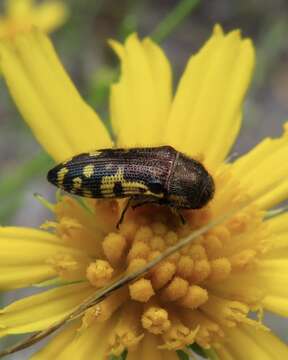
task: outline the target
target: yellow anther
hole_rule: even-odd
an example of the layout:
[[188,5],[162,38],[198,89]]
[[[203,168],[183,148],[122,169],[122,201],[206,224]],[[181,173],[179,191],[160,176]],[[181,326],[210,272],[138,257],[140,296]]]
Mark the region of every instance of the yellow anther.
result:
[[185,296],[179,300],[178,301],[177,303],[182,306],[191,309],[195,309],[202,305],[203,304],[208,300],[208,294],[207,290],[200,287],[201,286],[194,285],[190,285],[192,286],[189,286],[188,290]]
[[161,255],[161,251],[157,250],[152,251],[150,252],[148,257],[148,261],[150,261],[154,259],[160,255]]
[[129,252],[127,258],[129,263],[132,259],[139,258],[146,258],[148,257],[150,252],[150,248],[146,243],[142,242],[136,242],[135,244],[134,242]]
[[168,261],[173,263],[176,264],[177,264],[181,256],[179,252],[175,252],[174,254],[170,255],[167,259]]
[[194,268],[194,262],[192,258],[188,256],[181,256],[179,260],[177,265],[177,269],[176,274],[185,279],[189,279],[192,276]]
[[150,280],[142,278],[138,280],[134,283],[130,285],[129,284],[129,288],[131,299],[137,301],[142,302],[146,302],[155,294]]
[[243,213],[241,214],[235,215],[228,223],[227,225],[232,234],[237,234],[242,233],[246,230],[250,219],[248,214]]
[[202,259],[204,260],[196,260],[194,263],[194,269],[193,274],[190,280],[196,283],[199,283],[206,279],[209,275],[211,270],[211,268],[210,264],[208,260]]
[[99,305],[96,305],[86,310],[82,318],[82,321],[81,326],[78,331],[80,332],[87,329],[88,327],[92,325],[93,322],[97,319],[101,312]]
[[135,236],[137,229],[137,225],[135,222],[131,221],[126,221],[122,223],[119,231],[129,243],[131,243]]
[[175,301],[185,296],[188,290],[189,285],[188,281],[185,280],[177,276],[175,277],[174,277],[170,284],[162,290],[161,296],[162,300],[167,301]]
[[226,244],[231,238],[231,234],[227,227],[222,225],[219,225],[212,229],[211,234],[212,234],[218,237],[223,244]]
[[210,262],[211,267],[211,271],[209,276],[209,280],[212,281],[220,281],[225,279],[230,274],[231,270],[231,265],[230,261],[226,258],[219,258]]
[[171,323],[168,317],[168,312],[164,309],[160,307],[156,306],[151,306],[144,312],[141,319],[143,328],[156,335],[161,334],[162,334],[167,331],[170,327]]
[[164,238],[166,245],[169,246],[176,244],[178,241],[178,236],[176,232],[172,231],[168,231],[165,235]]
[[156,250],[163,251],[165,248],[165,243],[164,239],[160,236],[153,236],[150,240],[149,244],[152,250]]
[[190,246],[189,254],[193,260],[198,260],[207,259],[207,257],[205,249],[202,245],[198,244],[194,244]]
[[217,255],[221,249],[222,249],[223,245],[219,238],[214,235],[208,235],[206,236],[205,236],[202,242],[202,244],[205,248],[208,257],[212,257]]
[[199,329],[199,327],[195,328],[197,329],[192,330],[185,326],[179,321],[178,321],[174,323],[173,322],[169,330],[163,335],[164,345],[159,346],[159,348],[170,350],[176,350],[184,348],[188,345],[193,343],[195,339],[195,337]]
[[83,264],[69,254],[59,254],[52,257],[48,258],[46,262],[53,267],[60,277],[67,280],[73,279],[74,280],[83,277],[85,277],[85,273],[82,268],[84,266],[84,262]]
[[140,314],[140,308],[137,303],[129,301],[125,303],[120,311],[119,319],[116,325],[113,329],[110,336],[109,343],[109,353],[116,356],[120,356],[126,348],[129,351],[133,351],[136,347],[144,335],[140,333],[141,329]]
[[127,269],[127,273],[131,273],[142,268],[147,264],[147,260],[146,260],[142,258],[134,258],[136,259],[132,259],[129,264]]
[[255,250],[250,249],[246,249],[230,257],[229,261],[230,260],[232,268],[236,270],[244,269],[245,268],[251,264],[255,258],[256,254],[257,254]]
[[134,242],[142,242],[146,243],[152,238],[153,234],[151,227],[147,226],[141,226],[136,232],[134,240]]
[[154,289],[159,289],[166,285],[173,277],[176,271],[176,265],[173,263],[167,261],[163,261],[151,271],[151,278],[152,284]]
[[155,235],[164,236],[166,233],[167,232],[167,228],[163,223],[159,222],[155,222],[151,224],[151,227]]
[[190,251],[190,247],[192,246],[189,245],[184,246],[180,251],[179,251],[181,255],[188,255]]
[[113,269],[109,263],[107,261],[99,259],[89,265],[86,272],[86,275],[91,284],[96,287],[101,287],[107,284],[111,278],[113,273]]
[[126,248],[126,241],[123,235],[122,235],[118,233],[109,233],[104,239],[102,245],[104,253],[107,258],[113,265],[117,265],[121,259],[123,255]]

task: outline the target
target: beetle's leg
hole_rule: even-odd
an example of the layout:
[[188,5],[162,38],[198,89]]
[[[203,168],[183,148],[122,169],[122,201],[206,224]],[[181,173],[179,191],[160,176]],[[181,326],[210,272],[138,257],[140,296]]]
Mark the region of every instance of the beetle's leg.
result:
[[153,204],[157,204],[155,203],[159,204],[159,201],[155,200],[147,200],[143,201],[145,200],[142,201],[137,203],[132,205],[133,206],[131,206],[133,210],[144,205]]
[[116,228],[119,229],[119,227],[123,221],[124,219],[124,217],[129,207],[130,206],[133,199],[131,196],[126,203],[124,208],[121,213],[120,217],[116,225]]
[[179,217],[180,220],[183,226],[186,222],[186,220],[178,208],[177,208],[170,206],[171,212]]

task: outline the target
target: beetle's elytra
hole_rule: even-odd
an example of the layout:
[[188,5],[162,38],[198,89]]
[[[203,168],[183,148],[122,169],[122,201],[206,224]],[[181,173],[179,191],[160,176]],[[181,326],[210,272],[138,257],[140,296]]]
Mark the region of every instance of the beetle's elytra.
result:
[[215,187],[213,179],[201,163],[177,151],[172,146],[160,146],[162,147],[121,149],[105,149],[73,156],[73,158],[58,165],[48,172],[48,181],[67,192],[84,197],[97,198],[120,198],[129,197],[141,205],[145,203],[157,203],[163,205],[167,205],[176,209],[200,209],[212,199]]

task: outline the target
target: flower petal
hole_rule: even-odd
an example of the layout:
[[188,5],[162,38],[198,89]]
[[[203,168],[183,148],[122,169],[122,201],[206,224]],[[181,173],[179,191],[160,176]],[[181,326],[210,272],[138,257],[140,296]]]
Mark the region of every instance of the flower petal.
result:
[[38,28],[45,32],[49,32],[57,28],[63,24],[66,20],[68,16],[68,8],[64,3],[56,1],[47,1],[35,7],[31,10],[32,19],[32,23]]
[[288,300],[287,302],[288,294],[287,286],[288,280],[288,267],[287,263],[288,253],[288,213],[285,213],[267,221],[271,234],[269,239],[271,246],[264,256],[264,257],[258,265],[258,269],[256,273],[258,285],[265,291],[265,295],[261,302],[265,309],[266,309],[282,316],[288,316]]
[[245,156],[243,156],[233,164],[233,172],[238,179],[241,179],[242,186],[247,186],[250,194],[255,197],[265,193],[266,194],[256,201],[258,206],[263,209],[268,209],[287,199],[288,195],[288,183],[287,179],[288,173],[288,165],[287,161],[288,155],[288,127],[286,123],[285,128],[287,129],[282,137],[275,139],[267,138],[261,142]]
[[239,31],[234,31],[225,36],[221,28],[217,25],[211,37],[200,51],[190,59],[178,87],[171,111],[166,131],[165,142],[190,155],[204,155],[206,163],[211,166],[215,166],[223,161],[227,155],[238,133],[241,122],[241,110],[243,99],[250,81],[254,62],[254,50],[250,39],[241,39]]
[[74,249],[59,243],[59,239],[56,236],[44,231],[26,228],[8,227],[0,227],[0,245],[1,249],[0,256],[0,289],[10,289],[28,286],[51,278],[57,274],[53,267],[47,263],[47,258],[51,257],[57,254],[62,253],[74,255],[81,255],[80,251]]
[[128,353],[127,360],[145,360],[149,359],[158,360],[177,360],[179,359],[176,352],[174,351],[170,351],[157,348],[162,344],[160,344],[156,336],[153,335],[147,332],[146,332],[144,337],[143,338],[143,339],[135,351],[129,352]]
[[76,154],[98,148],[111,147],[111,141],[108,133],[100,119],[82,99],[63,68],[49,39],[41,33],[36,30],[29,33],[17,36],[13,41],[1,41],[0,46],[0,58],[2,70],[12,96],[19,110],[41,144],[54,159],[59,162]]
[[160,48],[150,39],[139,40],[135,33],[128,38],[123,46],[116,42],[110,41],[111,45],[121,60],[121,66],[122,74],[119,82],[113,85],[111,91],[110,106],[113,129],[117,137],[117,144],[121,147],[149,146],[158,145],[162,142],[163,134],[163,129],[167,120],[168,114],[170,107],[172,86],[171,83],[171,71],[169,62]]
[[78,305],[96,291],[86,283],[79,284],[67,285],[24,298],[9,305],[0,311],[0,336],[24,333],[36,331],[44,329],[58,321],[73,310]]
[[58,358],[58,357],[65,349],[75,338],[77,333],[77,329],[79,329],[81,325],[80,321],[76,321],[71,324],[67,326],[55,336],[53,337],[51,341],[40,350],[31,357],[31,360],[38,360]]
[[225,360],[259,359],[263,360],[286,359],[288,355],[288,346],[270,332],[247,325],[242,325],[234,328],[229,328],[229,336],[226,342],[219,348],[215,348],[216,353],[220,356],[218,357]]
[[58,334],[53,340],[39,352],[32,357],[33,360],[38,359],[45,359],[57,357],[57,359],[62,360],[77,358],[77,360],[82,360],[91,359],[100,360],[104,359],[106,354],[108,343],[109,334],[112,330],[115,322],[112,318],[111,320],[101,323],[94,322],[91,326],[84,330],[79,330],[80,326],[78,321],[76,327],[74,324]]

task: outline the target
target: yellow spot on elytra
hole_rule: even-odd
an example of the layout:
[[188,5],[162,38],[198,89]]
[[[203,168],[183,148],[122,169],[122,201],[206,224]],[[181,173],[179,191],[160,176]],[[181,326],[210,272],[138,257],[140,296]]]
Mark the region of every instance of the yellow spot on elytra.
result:
[[102,154],[102,152],[100,151],[91,151],[93,152],[89,152],[89,156],[92,157],[96,157]]
[[76,189],[81,189],[82,183],[82,179],[79,177],[77,177],[73,179],[73,188]]
[[[133,195],[137,193],[141,188],[142,190],[142,194],[147,195],[152,195],[157,196],[153,194],[155,193],[150,192],[147,186],[141,182],[135,181],[130,181],[124,178],[124,169],[120,167],[119,167],[114,175],[111,175],[103,176],[101,180],[101,184],[100,186],[101,192],[103,196],[110,197],[108,196],[114,197],[115,195],[113,191],[114,186],[116,182],[120,182],[122,186],[124,195]],[[158,197],[161,197],[164,196],[159,194]]]
[[83,174],[86,178],[90,178],[93,174],[94,170],[94,165],[92,164],[88,164],[90,165],[86,165],[83,169]]
[[64,178],[65,176],[68,172],[69,171],[67,167],[63,167],[62,169],[58,171],[57,176],[57,182],[58,186],[62,186],[63,184]]

